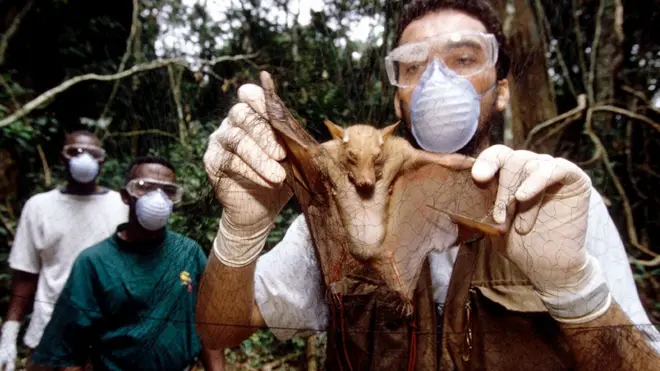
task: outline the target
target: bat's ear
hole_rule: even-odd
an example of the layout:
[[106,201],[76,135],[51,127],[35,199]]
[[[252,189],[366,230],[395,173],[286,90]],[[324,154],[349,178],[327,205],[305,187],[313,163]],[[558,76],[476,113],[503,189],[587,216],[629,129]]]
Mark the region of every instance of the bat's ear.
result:
[[381,129],[380,132],[382,136],[383,139],[385,139],[391,135],[396,129],[400,123],[401,122],[400,120],[393,124]]
[[328,121],[327,119],[323,121],[325,125],[334,139],[343,139],[344,135],[344,128],[335,124],[329,120]]

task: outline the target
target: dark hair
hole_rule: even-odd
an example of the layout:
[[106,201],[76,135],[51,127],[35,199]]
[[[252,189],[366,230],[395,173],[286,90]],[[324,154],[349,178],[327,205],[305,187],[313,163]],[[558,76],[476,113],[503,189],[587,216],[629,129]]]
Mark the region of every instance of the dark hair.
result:
[[176,174],[176,170],[172,163],[162,157],[158,156],[141,156],[133,159],[128,168],[125,177],[125,184],[126,184],[135,177],[135,170],[137,166],[144,164],[159,164],[169,168],[172,172]]
[[97,139],[99,138],[93,133],[87,130],[75,130],[70,132],[65,132],[65,138],[76,135],[84,136]]
[[508,44],[502,30],[502,23],[497,13],[488,0],[412,0],[403,7],[396,32],[394,44],[395,48],[399,43],[403,32],[409,24],[429,13],[439,11],[445,9],[450,9],[464,12],[476,18],[483,23],[488,32],[494,35],[499,45],[498,60],[496,65],[498,81],[505,78],[509,72],[510,64],[510,60]]

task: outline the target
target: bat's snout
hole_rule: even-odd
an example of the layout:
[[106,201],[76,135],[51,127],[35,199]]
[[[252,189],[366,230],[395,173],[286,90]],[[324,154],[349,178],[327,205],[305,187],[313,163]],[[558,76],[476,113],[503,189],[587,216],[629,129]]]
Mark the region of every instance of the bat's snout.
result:
[[362,179],[356,181],[356,185],[361,188],[370,188],[374,186],[375,184],[375,182],[373,180],[369,179],[362,178]]
[[356,185],[362,188],[369,188],[374,187],[376,178],[374,170],[363,170],[360,175],[356,181]]
[[358,192],[364,197],[368,197],[372,194],[375,188],[375,171],[365,171],[354,177],[353,182]]

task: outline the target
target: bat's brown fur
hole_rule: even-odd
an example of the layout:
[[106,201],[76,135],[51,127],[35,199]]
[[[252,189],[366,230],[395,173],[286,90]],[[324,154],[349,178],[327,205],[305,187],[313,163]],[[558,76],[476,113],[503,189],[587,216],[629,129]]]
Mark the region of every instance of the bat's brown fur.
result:
[[[344,227],[348,230],[351,241],[351,254],[360,261],[367,261],[376,256],[387,230],[387,212],[390,188],[396,177],[407,171],[432,163],[455,168],[468,168],[472,165],[463,156],[436,154],[415,149],[408,141],[393,134],[399,123],[392,124],[380,130],[371,125],[357,124],[343,128],[327,120],[323,121],[334,139],[323,144],[342,171],[333,177],[348,176],[351,186],[343,187],[341,192],[337,194],[337,201],[341,208]],[[341,183],[340,179],[335,179],[335,183]]]

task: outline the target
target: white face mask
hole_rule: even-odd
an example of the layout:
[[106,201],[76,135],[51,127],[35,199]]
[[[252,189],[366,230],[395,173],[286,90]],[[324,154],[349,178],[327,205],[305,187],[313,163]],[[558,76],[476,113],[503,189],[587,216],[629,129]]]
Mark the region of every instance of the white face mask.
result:
[[74,157],[69,160],[69,168],[72,178],[78,182],[83,184],[88,183],[94,180],[98,174],[99,170],[99,164],[92,156],[87,153],[83,153]]
[[173,202],[166,196],[164,192],[159,189],[148,193],[139,198],[136,203],[136,215],[139,223],[146,229],[151,231],[155,231],[164,227],[167,223],[172,210]]
[[480,98],[496,86],[494,85],[483,94],[479,95],[470,81],[458,75],[436,59],[427,68],[420,78],[419,82],[412,95],[410,112],[412,133],[421,148],[428,151],[442,153],[452,153],[464,147],[472,138],[477,131],[480,113]]

